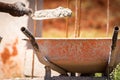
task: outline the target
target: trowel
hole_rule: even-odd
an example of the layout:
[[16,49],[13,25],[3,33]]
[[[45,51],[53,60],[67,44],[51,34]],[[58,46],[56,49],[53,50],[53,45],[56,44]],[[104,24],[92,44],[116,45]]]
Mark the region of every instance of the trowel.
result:
[[53,9],[47,9],[35,11],[31,16],[33,20],[39,20],[52,19],[59,18],[70,17],[72,15],[72,11],[68,8],[60,7]]

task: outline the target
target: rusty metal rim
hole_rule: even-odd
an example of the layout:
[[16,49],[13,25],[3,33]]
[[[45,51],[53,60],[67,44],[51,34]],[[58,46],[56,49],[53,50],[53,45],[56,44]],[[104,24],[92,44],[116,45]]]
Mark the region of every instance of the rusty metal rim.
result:
[[[97,39],[101,40],[102,39],[109,40],[113,39],[111,37],[103,38],[45,38],[35,37],[36,40],[43,39],[48,40],[46,39],[50,39],[53,40],[51,39],[60,40],[64,40],[62,39],[66,40],[64,39],[69,40],[99,40]],[[119,37],[118,39],[120,39]]]

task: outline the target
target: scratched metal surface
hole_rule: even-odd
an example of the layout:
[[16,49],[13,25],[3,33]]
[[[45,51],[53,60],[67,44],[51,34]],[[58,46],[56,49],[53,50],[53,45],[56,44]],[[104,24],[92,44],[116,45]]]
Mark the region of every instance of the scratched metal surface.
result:
[[[110,52],[111,43],[111,39],[36,39],[39,45],[40,51],[41,49],[41,55],[42,53],[45,57],[46,55],[48,59],[61,67],[71,72],[87,73],[102,72],[104,71],[107,65]],[[120,40],[118,40],[118,44],[120,44]]]

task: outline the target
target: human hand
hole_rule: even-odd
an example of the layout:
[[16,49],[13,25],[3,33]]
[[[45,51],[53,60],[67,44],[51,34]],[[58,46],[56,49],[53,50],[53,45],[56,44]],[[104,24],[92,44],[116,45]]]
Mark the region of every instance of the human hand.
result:
[[28,8],[26,8],[25,4],[21,2],[17,2],[13,4],[10,5],[12,5],[11,10],[9,14],[13,16],[19,17],[25,15],[31,15],[32,13],[32,9]]

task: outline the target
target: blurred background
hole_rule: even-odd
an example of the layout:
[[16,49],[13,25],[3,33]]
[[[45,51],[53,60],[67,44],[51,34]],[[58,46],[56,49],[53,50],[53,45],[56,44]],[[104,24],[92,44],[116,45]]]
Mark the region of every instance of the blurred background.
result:
[[[91,0],[79,0],[77,1],[81,3],[79,4],[78,5],[78,10],[81,10],[77,12],[79,13],[78,16],[79,20],[78,22],[80,26],[80,36],[81,38],[100,37],[106,37],[106,32],[108,32],[107,35],[108,33],[107,38],[108,36],[110,37],[112,33],[113,29],[113,27],[117,25],[119,26],[120,24],[119,19],[120,21],[120,13],[119,8],[120,4],[120,0]],[[43,21],[43,36],[48,37],[54,36],[55,37],[65,37],[66,29],[66,20],[64,19],[55,19],[53,20],[47,20]],[[68,20],[68,25],[69,33],[68,31],[69,37],[73,37],[75,28],[76,5],[76,0],[68,0],[69,8],[73,11],[73,15]],[[60,6],[61,6],[67,7],[67,0],[44,0],[44,9],[50,8],[54,8]],[[47,35],[46,32],[47,31],[52,35]],[[107,27],[109,24],[109,28],[107,31]],[[109,1],[109,5],[108,2],[108,1]],[[108,13],[109,10],[109,14]],[[109,19],[108,17],[109,16]],[[53,30],[55,31],[52,31]],[[57,34],[54,34],[55,33]]]
[[[32,58],[33,50],[27,47],[31,45],[25,45],[28,44],[24,41],[22,39],[26,38],[20,30],[21,27],[23,26],[29,29],[36,37],[49,38],[76,38],[76,35],[79,34],[77,37],[82,38],[103,38],[112,37],[113,30],[114,26],[120,26],[120,9],[119,11],[120,4],[120,0],[4,0],[0,0],[1,2],[12,3],[19,1],[25,3],[27,7],[29,7],[33,9],[33,11],[37,10],[46,9],[52,9],[56,8],[60,6],[67,8],[70,8],[73,12],[71,17],[68,18],[52,19],[40,21],[33,21],[30,17],[26,16],[20,17],[14,17],[8,14],[4,13],[0,13],[0,34],[3,38],[3,39],[0,45],[0,78],[12,78],[28,76],[32,76]],[[39,63],[35,57],[35,61],[34,76],[43,76],[44,74],[44,66]]]

